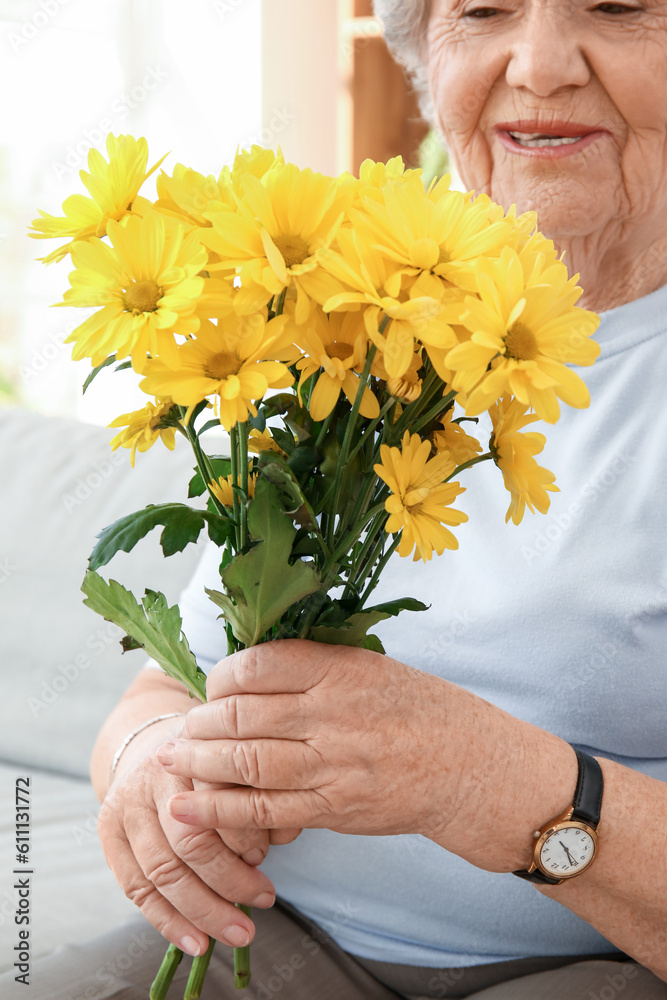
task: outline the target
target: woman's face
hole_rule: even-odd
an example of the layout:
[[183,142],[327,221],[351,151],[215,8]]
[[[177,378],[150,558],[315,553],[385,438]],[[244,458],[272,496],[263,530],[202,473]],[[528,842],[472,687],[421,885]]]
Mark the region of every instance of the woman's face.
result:
[[488,194],[506,208],[515,202],[519,210],[538,209],[540,228],[553,239],[592,236],[601,230],[628,227],[637,231],[643,244],[664,235],[667,203],[667,0],[629,0],[617,3],[592,0],[434,0],[428,35],[429,78],[437,117],[465,185]]

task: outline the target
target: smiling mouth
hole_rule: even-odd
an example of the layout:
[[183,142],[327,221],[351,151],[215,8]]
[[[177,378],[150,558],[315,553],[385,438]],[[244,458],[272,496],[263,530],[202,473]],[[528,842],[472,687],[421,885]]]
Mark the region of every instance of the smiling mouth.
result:
[[585,134],[574,136],[565,136],[549,135],[542,133],[530,133],[524,132],[508,131],[508,134],[514,142],[525,148],[555,147],[575,144],[585,138]]

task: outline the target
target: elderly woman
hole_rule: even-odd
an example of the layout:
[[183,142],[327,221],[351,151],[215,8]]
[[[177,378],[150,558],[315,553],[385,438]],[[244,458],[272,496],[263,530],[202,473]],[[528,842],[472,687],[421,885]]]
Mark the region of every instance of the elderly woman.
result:
[[[102,806],[99,830],[109,865],[143,917],[83,950],[76,974],[45,963],[50,985],[33,989],[32,997],[144,997],[168,939],[192,955],[205,951],[209,936],[239,947],[254,937],[252,985],[242,996],[297,1000],[479,997],[488,1000],[649,1000],[667,997],[667,553],[664,542],[667,418],[663,398],[667,320],[667,4],[661,0],[497,0],[376,0],[389,42],[414,75],[467,187],[487,193],[507,208],[538,209],[541,229],[557,242],[572,272],[580,272],[587,306],[602,312],[600,361],[584,375],[594,400],[589,410],[565,415],[550,434],[544,463],[557,471],[561,489],[546,520],[503,530],[504,490],[485,469],[467,490],[476,525],[457,556],[386,574],[383,597],[406,591],[433,604],[429,615],[388,625],[382,637],[395,660],[362,650],[279,641],[221,660],[209,614],[196,597],[211,568],[203,564],[185,602],[186,630],[208,675],[208,705],[195,707],[176,681],[144,668],[105,724],[92,757],[92,778]],[[113,986],[99,992],[99,968],[144,931],[144,950]],[[232,996],[229,949],[216,948],[203,997]],[[119,757],[109,786],[111,758],[138,729]],[[233,906],[236,901],[254,906],[252,919]]]

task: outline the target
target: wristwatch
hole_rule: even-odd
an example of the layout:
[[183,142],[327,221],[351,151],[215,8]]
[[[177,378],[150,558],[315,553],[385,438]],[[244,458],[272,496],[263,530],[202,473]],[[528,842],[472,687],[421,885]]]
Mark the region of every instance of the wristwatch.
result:
[[560,815],[550,821],[533,834],[535,839],[533,861],[528,869],[513,871],[516,876],[536,883],[555,885],[581,874],[589,868],[595,857],[598,845],[598,829],[603,791],[603,779],[601,767],[595,758],[574,748],[578,763],[578,777],[573,804]]

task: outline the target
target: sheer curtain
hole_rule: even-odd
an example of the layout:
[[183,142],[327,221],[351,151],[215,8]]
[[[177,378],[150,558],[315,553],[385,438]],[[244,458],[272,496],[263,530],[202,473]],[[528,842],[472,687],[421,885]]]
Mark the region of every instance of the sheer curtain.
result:
[[47,0],[0,0],[0,87],[3,97],[0,113],[0,398],[27,405],[49,414],[70,414],[100,424],[144,401],[130,377],[99,378],[94,391],[82,398],[80,387],[89,368],[88,362],[72,363],[64,338],[87,314],[81,309],[50,309],[67,286],[69,260],[47,266],[34,261],[58,244],[28,239],[25,230],[40,208],[58,216],[63,198],[77,190],[85,193],[78,176],[91,146],[103,148],[108,132],[147,136],[151,163],[170,150],[165,167],[182,161],[204,172],[215,172],[232,159],[237,146],[263,140],[261,0]]

